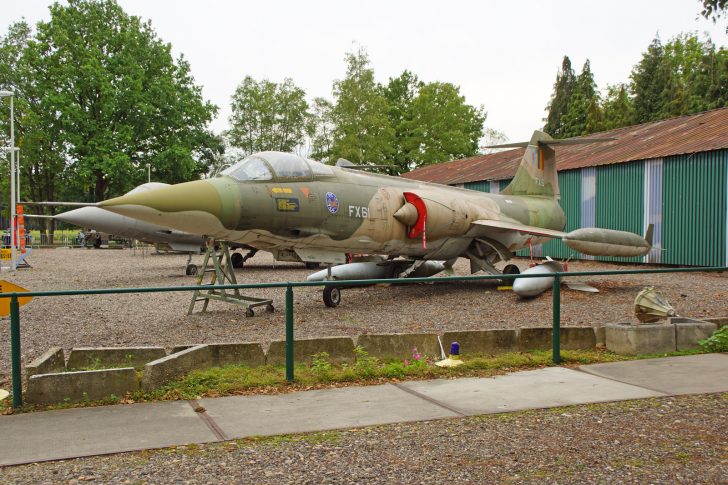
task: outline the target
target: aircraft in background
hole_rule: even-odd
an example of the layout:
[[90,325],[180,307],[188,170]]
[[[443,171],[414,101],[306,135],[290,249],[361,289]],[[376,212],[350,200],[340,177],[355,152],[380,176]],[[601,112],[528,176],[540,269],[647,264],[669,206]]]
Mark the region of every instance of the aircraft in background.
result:
[[[31,202],[23,202],[29,205],[78,205],[82,207],[51,216],[26,215],[35,218],[50,218],[80,227],[90,229],[96,232],[116,235],[131,240],[137,240],[155,245],[164,249],[191,254],[186,266],[186,274],[191,275],[197,273],[197,266],[191,263],[192,254],[199,254],[206,244],[202,236],[174,230],[155,224],[127,217],[100,209],[92,204],[79,203]],[[136,187],[125,195],[129,195],[171,186],[165,183],[149,182]],[[97,238],[96,242],[101,243],[101,238]]]
[[[431,261],[450,261],[460,257],[469,258],[471,272],[483,271],[500,275],[494,264],[512,259],[517,250],[558,238],[572,249],[589,255],[626,257],[645,255],[652,245],[639,235],[627,232],[593,228],[564,232],[566,217],[559,204],[559,189],[553,145],[599,142],[605,139],[578,139],[554,140],[545,133],[536,131],[529,142],[503,146],[527,146],[513,181],[499,195],[387,176],[365,173],[351,168],[335,167],[287,153],[265,152],[254,154],[223,171],[218,177],[147,190],[100,202],[97,206],[121,215],[187,232],[244,245],[301,260],[340,264],[347,263],[346,253],[376,254],[388,257],[377,265],[396,267],[396,276],[405,277],[447,267],[427,264]],[[327,306],[338,306],[341,296],[339,287],[326,285],[322,296]],[[360,272],[347,270],[347,278],[365,279],[372,269],[368,266]],[[506,273],[519,272],[518,268],[511,264],[503,268]]]

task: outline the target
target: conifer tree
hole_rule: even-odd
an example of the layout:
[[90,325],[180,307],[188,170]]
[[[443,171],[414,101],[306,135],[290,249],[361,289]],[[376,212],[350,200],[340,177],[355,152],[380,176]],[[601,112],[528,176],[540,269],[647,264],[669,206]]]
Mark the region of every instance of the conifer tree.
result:
[[631,76],[631,90],[634,97],[635,115],[637,124],[661,119],[665,112],[665,95],[669,90],[669,84],[667,65],[663,46],[658,35],[651,43],[640,61],[633,69]]
[[568,112],[570,98],[576,82],[576,76],[571,66],[571,62],[568,56],[563,57],[561,70],[557,76],[550,102],[547,107],[548,113],[544,130],[555,138],[563,138],[563,118]]
[[584,135],[595,132],[600,131],[601,127],[602,117],[601,108],[599,102],[599,95],[596,88],[596,84],[590,66],[590,61],[587,59],[583,67],[582,71],[577,78],[575,84],[568,102],[568,108],[566,113],[562,118],[562,128],[560,132],[560,137],[565,138]]

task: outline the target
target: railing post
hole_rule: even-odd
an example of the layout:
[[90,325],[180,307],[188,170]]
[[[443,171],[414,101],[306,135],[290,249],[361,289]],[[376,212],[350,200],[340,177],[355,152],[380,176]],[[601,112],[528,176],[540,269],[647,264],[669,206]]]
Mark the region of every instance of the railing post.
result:
[[11,369],[12,379],[13,407],[20,407],[22,404],[21,357],[20,322],[19,315],[19,304],[17,294],[11,295],[10,310],[11,319],[10,326],[11,352]]
[[286,343],[285,347],[286,361],[286,382],[294,382],[294,338],[293,315],[293,288],[289,283],[286,288]]
[[553,283],[553,310],[552,333],[552,359],[555,364],[559,364],[561,361],[560,348],[560,297],[561,277],[559,273],[557,273],[554,278]]

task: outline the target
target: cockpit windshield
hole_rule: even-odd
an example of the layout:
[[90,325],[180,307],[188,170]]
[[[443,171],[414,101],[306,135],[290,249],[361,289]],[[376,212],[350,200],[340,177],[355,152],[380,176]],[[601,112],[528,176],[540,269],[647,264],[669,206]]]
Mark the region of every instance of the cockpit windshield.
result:
[[272,166],[275,173],[278,178],[302,178],[311,176],[311,171],[305,160],[298,156],[286,153],[268,152],[260,155]]
[[305,159],[296,155],[277,152],[262,152],[250,156],[234,165],[223,170],[220,174],[230,176],[240,181],[257,180],[271,180],[275,177],[279,179],[297,179],[308,178],[312,176],[329,176],[334,174],[332,168],[319,162]]
[[262,159],[251,156],[222,171],[220,175],[228,175],[240,181],[261,180],[272,180],[273,176],[267,164]]
[[308,162],[313,172],[314,176],[322,175],[326,176],[335,174],[333,170],[330,166],[320,162],[308,159]]

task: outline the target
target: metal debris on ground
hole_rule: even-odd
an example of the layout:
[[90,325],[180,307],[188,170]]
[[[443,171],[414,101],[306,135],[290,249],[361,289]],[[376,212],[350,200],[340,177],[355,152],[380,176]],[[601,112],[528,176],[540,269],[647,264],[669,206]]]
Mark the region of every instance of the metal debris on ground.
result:
[[670,317],[678,316],[674,309],[666,299],[660,293],[656,291],[654,287],[647,287],[640,291],[635,299],[635,308],[634,306],[635,316],[643,323],[652,323]]

